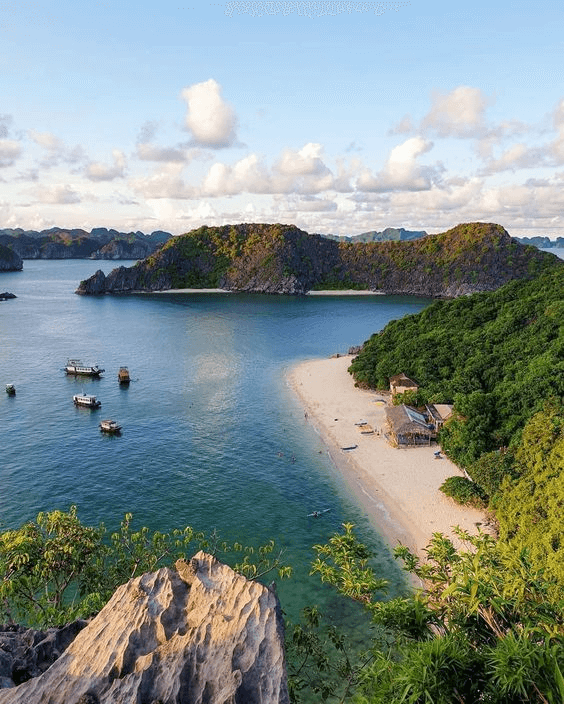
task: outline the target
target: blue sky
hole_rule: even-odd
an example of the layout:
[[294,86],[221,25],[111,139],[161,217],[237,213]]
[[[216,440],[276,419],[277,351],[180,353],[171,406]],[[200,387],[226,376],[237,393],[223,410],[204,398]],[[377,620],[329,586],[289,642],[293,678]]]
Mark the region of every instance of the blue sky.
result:
[[564,236],[564,4],[560,0],[447,2],[428,0],[389,2],[319,1],[240,2],[66,0],[32,1],[0,0],[0,227],[113,227],[122,231],[163,229],[178,234],[199,226],[241,222],[290,222],[310,232],[350,235],[391,226],[439,232],[465,221],[500,222],[512,235]]

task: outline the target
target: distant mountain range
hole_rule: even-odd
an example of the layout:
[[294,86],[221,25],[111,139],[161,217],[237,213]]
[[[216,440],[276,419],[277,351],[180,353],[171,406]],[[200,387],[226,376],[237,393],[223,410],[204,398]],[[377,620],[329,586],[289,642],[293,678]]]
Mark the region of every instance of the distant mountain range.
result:
[[66,259],[83,258],[119,260],[124,259],[141,259],[152,253],[172,237],[171,233],[156,231],[149,235],[139,232],[122,233],[112,229],[100,228],[92,229],[90,233],[81,229],[67,229],[54,227],[47,230],[40,231],[17,229],[0,229],[0,244],[9,249],[23,259]]
[[313,290],[351,289],[447,298],[480,291],[493,290],[513,279],[530,278],[550,267],[564,265],[564,261],[552,254],[519,244],[499,225],[488,223],[464,223],[444,233],[406,241],[362,242],[338,241],[305,232],[292,225],[247,223],[217,227],[202,227],[184,235],[172,238],[153,254],[129,268],[122,266],[106,275],[100,270],[79,285],[76,293],[89,295],[180,289],[218,288],[240,292],[301,295]]
[[404,241],[418,239],[427,236],[426,231],[410,231],[403,228],[393,228],[389,227],[381,231],[370,231],[351,236],[325,235],[321,236],[338,241],[361,242]]

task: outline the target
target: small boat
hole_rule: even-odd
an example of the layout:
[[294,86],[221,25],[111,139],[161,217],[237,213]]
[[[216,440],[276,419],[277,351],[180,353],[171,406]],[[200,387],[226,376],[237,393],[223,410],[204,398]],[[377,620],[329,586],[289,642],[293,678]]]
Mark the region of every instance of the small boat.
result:
[[118,382],[125,385],[130,383],[130,377],[128,368],[126,366],[122,366],[119,368],[118,375]]
[[89,395],[82,393],[84,394],[78,394],[73,396],[73,401],[76,406],[80,406],[95,409],[99,408],[101,406],[101,402],[95,398],[97,396]]
[[14,385],[12,384],[6,384],[6,393],[10,396],[15,396],[16,394],[16,390]]
[[330,508],[325,508],[327,509],[311,512],[313,513],[308,514],[308,517],[312,517],[317,518],[321,516],[321,515],[330,511]]
[[122,426],[118,425],[117,421],[106,419],[108,420],[102,420],[99,425],[101,432],[112,434],[120,434],[121,432]]
[[78,375],[94,377],[99,377],[105,370],[96,365],[91,366],[85,365],[79,360],[69,358],[65,367],[65,372],[70,375]]
[[349,446],[341,447],[341,450],[346,451],[350,451],[355,449],[359,446],[357,444]]

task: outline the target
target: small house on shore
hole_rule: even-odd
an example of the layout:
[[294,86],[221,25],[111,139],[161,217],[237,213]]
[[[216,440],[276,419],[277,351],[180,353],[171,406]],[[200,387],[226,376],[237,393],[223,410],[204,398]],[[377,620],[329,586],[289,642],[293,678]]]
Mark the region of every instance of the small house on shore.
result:
[[403,404],[398,406],[391,406],[386,408],[387,436],[390,443],[396,447],[400,447],[424,445],[430,445],[436,435],[433,424],[428,422],[424,415],[412,407]]
[[392,398],[397,394],[401,394],[407,391],[412,391],[417,392],[419,387],[417,383],[408,377],[404,373],[400,373],[391,377],[389,381]]
[[433,424],[436,433],[438,433],[447,419],[452,415],[453,407],[451,404],[428,404],[426,407],[427,414],[429,422]]

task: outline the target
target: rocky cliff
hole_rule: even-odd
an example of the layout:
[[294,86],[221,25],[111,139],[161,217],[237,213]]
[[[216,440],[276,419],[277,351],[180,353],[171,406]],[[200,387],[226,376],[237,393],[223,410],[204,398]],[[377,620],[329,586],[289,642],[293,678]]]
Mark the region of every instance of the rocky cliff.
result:
[[311,235],[291,225],[243,224],[210,228],[204,227],[168,241],[159,251],[129,268],[119,267],[106,276],[101,271],[79,284],[78,294],[93,294],[164,290],[174,288],[221,288],[233,291],[284,294],[304,294],[313,289],[360,289],[392,294],[409,294],[433,297],[453,297],[474,292],[494,289],[513,279],[531,277],[544,269],[564,264],[556,256],[519,244],[498,224],[472,223],[458,226],[447,232],[414,240],[359,243],[334,241],[317,235]]
[[[211,556],[200,551],[188,562],[178,560],[175,571],[164,567],[155,573],[144,575],[119,588],[105,607],[88,625],[80,623],[57,638],[49,638],[59,649],[77,635],[52,665],[45,654],[27,657],[36,664],[37,676],[8,689],[0,689],[0,704],[142,704],[288,704],[281,612],[274,591],[237,574]],[[12,647],[0,649],[0,678],[4,666],[5,685],[13,684],[14,660],[20,657],[16,680],[22,676],[22,647],[13,636]],[[37,648],[44,646],[45,634],[38,640],[28,632],[27,639],[31,645],[35,639]],[[48,666],[43,672],[38,660]]]
[[138,232],[123,233],[105,228],[95,228],[90,233],[81,229],[67,229],[54,227],[48,230],[38,231],[27,231],[20,229],[0,229],[0,243],[9,248],[23,259],[69,259],[82,258],[105,259],[139,259],[150,255],[172,236],[168,233],[157,231],[149,235]]
[[23,267],[23,263],[21,257],[15,252],[6,246],[0,244],[0,272],[5,271],[20,271]]

